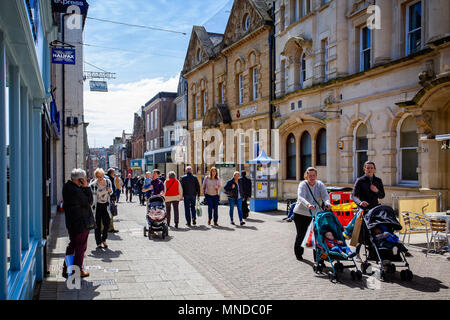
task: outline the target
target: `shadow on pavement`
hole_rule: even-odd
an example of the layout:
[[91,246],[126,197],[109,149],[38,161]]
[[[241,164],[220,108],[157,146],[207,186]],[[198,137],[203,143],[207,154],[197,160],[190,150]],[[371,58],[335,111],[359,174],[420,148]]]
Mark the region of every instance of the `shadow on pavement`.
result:
[[218,225],[220,226],[212,226],[212,229],[216,229],[228,231],[235,231],[235,229],[233,228],[222,226]]
[[122,240],[122,239],[119,235],[115,234],[108,234],[108,240],[119,241],[117,240]]
[[198,226],[191,226],[191,228],[190,229],[194,231],[207,231],[211,229],[209,228],[204,225],[200,225]]
[[253,226],[249,226],[243,225],[245,226],[236,225],[236,228],[245,229],[257,231],[258,229],[257,227]]
[[286,211],[282,211],[278,210],[278,211],[262,212],[258,212],[256,213],[255,211],[255,214],[260,214],[274,216],[287,216]]
[[263,220],[255,219],[251,218],[247,218],[246,221],[249,222],[261,223],[265,223],[265,221]]
[[87,256],[99,259],[100,259],[104,262],[112,262],[112,259],[117,258],[123,253],[121,250],[113,251],[108,248],[109,249],[95,249],[90,252],[92,253]]
[[161,239],[163,238],[159,235],[155,235],[157,236],[152,236],[152,238],[150,240],[157,242],[169,242],[172,238],[173,240],[173,237],[169,235],[164,238],[166,239]]

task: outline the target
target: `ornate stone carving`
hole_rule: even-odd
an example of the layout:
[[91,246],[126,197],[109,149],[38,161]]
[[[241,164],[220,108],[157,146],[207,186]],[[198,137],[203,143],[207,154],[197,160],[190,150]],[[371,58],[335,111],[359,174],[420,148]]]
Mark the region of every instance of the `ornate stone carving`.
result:
[[329,95],[324,101],[324,106],[328,106],[333,104],[336,103],[336,100],[334,96],[333,95]]
[[434,80],[436,76],[434,71],[433,68],[434,65],[432,60],[430,60],[426,62],[426,70],[425,70],[418,74],[419,79],[419,83],[422,87],[426,87],[427,86]]

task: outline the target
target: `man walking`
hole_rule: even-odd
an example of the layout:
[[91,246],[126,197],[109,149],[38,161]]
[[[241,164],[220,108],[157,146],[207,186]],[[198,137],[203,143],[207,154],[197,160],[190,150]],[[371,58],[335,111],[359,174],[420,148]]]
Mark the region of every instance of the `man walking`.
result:
[[144,205],[145,198],[144,197],[144,193],[142,191],[144,184],[144,177],[140,177],[138,176],[137,180],[135,185],[138,192],[138,194],[141,206],[142,205]]
[[126,193],[126,200],[127,202],[129,197],[129,202],[132,202],[132,197],[135,183],[134,179],[133,179],[131,174],[128,174],[128,176],[125,180],[124,185],[125,183]]
[[196,226],[196,209],[195,211],[196,195],[198,200],[200,197],[200,185],[197,178],[192,173],[192,167],[188,166],[186,169],[186,175],[183,176],[180,181],[182,186],[183,192],[184,203],[187,226],[191,227],[191,217],[192,219],[192,224]]
[[251,196],[252,188],[252,184],[251,180],[246,177],[246,171],[242,171],[241,174],[241,178],[239,179],[242,183],[243,193],[242,203],[242,207],[243,219],[247,219],[250,211],[248,205],[248,200]]
[[[164,192],[164,186],[163,182],[159,179],[159,171],[158,169],[154,169],[152,173],[151,179],[150,183],[146,182],[143,190],[142,191],[147,193],[145,197],[149,198],[153,195],[162,195]],[[148,171],[147,179],[148,177],[149,179],[150,173]]]
[[[66,249],[66,256],[74,255],[73,264],[79,267],[81,277],[87,277],[90,273],[83,271],[83,266],[84,256],[87,246],[88,235],[90,230],[95,229],[95,222],[91,207],[93,200],[93,196],[86,179],[86,172],[81,169],[74,169],[71,174],[71,179],[63,186],[63,206],[65,214],[65,220],[69,235],[69,243]],[[63,271],[63,277],[68,278],[66,261],[64,262]]]

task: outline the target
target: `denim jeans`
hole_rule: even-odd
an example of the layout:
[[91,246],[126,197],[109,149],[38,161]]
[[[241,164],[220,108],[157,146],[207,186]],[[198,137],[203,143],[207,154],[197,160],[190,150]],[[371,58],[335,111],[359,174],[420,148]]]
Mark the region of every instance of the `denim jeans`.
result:
[[235,205],[237,206],[239,219],[241,221],[243,220],[242,205],[242,198],[237,199],[229,198],[230,211],[229,211],[231,222],[233,222],[234,209]]
[[196,219],[196,213],[195,209],[196,201],[196,196],[184,196],[184,205],[186,222],[189,224],[191,223],[191,216],[193,221],[194,220]]
[[218,209],[219,199],[219,195],[212,196],[207,194],[206,193],[205,197],[208,204],[208,219],[210,220],[214,218],[214,222],[217,223],[218,219]]

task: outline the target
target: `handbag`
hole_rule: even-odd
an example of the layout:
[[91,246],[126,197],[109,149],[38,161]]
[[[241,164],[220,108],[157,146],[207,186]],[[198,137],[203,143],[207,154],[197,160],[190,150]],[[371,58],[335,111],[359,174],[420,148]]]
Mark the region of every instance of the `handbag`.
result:
[[202,209],[201,207],[200,202],[198,199],[196,202],[196,213],[198,217],[201,217],[202,215]]
[[363,216],[363,212],[362,210],[355,222],[354,228],[353,230],[351,239],[350,244],[352,246],[357,246],[359,242],[360,234],[363,221],[362,222]]
[[118,214],[117,205],[114,201],[110,201],[109,206],[110,211],[112,216],[117,216]]

